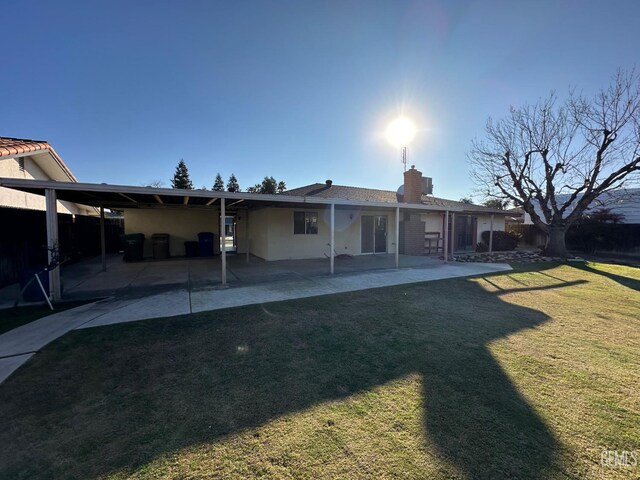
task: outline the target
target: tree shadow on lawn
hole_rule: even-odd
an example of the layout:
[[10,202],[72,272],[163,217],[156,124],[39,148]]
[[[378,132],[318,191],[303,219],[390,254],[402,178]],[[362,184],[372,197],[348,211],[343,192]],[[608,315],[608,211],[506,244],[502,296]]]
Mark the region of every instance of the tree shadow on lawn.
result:
[[344,398],[416,372],[424,376],[424,432],[439,454],[453,463],[458,472],[474,478],[545,478],[553,464],[557,443],[551,432],[510,380],[486,347],[489,342],[539,325],[549,319],[544,313],[501,301],[500,293],[487,293],[477,282],[458,279],[211,312],[200,315],[75,331],[46,348],[1,387],[0,438],[0,476],[15,478],[62,477],[93,478],[119,470],[130,472],[163,455],[194,445],[222,441],[228,435],[326,401]]
[[[620,275],[613,273],[600,269],[591,267],[589,264],[569,264],[573,267],[591,273],[606,277],[616,282],[621,285],[640,292],[640,280],[635,278]],[[637,269],[639,267],[626,267],[629,268],[633,268]]]

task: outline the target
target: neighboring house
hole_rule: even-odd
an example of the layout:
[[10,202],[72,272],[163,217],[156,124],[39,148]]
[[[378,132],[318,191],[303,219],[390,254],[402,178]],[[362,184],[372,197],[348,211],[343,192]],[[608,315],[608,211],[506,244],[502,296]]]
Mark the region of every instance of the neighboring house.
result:
[[[617,214],[622,216],[621,224],[629,224],[640,225],[640,188],[630,188],[628,189],[618,189],[606,191],[595,200],[586,211],[585,214],[588,215],[592,212],[601,209],[607,209],[613,214]],[[567,195],[559,195],[559,201],[564,202],[569,198]]]
[[[636,225],[640,225],[640,188],[629,188],[627,189],[617,189],[606,191],[593,201],[589,208],[584,212],[587,216],[592,212],[601,209],[606,208],[613,214],[621,214],[623,218],[620,223]],[[530,215],[525,212],[520,208],[509,210],[518,221],[527,225],[533,224]],[[559,204],[563,204],[571,197],[567,194],[561,194],[556,196]],[[544,218],[541,210],[538,206],[534,204],[536,211],[541,218]]]
[[[601,209],[606,209],[612,214],[620,216],[621,220],[615,225],[604,226],[597,232],[583,227],[579,228],[580,222],[574,224],[568,232],[567,243],[569,248],[590,253],[605,253],[629,255],[640,255],[640,239],[638,235],[640,227],[640,188],[616,189],[605,192],[596,199],[584,213],[586,217]],[[521,244],[534,247],[540,247],[546,244],[547,235],[534,225],[529,214],[519,208],[508,210],[512,217],[507,217],[507,230],[522,234]],[[556,199],[561,206],[570,198],[568,194],[559,194]],[[536,211],[540,217],[544,218],[540,208],[536,205]]]
[[[62,182],[77,182],[76,178],[53,148],[45,141],[0,137],[0,177],[42,180],[50,180]],[[41,196],[0,187],[0,208],[12,208],[45,211],[45,199]],[[80,215],[96,215],[95,208],[68,202],[58,202],[58,212]]]
[[[45,198],[41,195],[0,187],[0,272],[0,286],[18,281],[23,274],[31,268],[40,268],[47,263],[47,240],[45,224]],[[0,177],[34,181],[77,182],[76,178],[53,148],[45,141],[0,137]],[[57,205],[60,246],[70,258],[96,253],[95,245],[98,233],[97,214],[96,208],[73,202],[58,201]]]

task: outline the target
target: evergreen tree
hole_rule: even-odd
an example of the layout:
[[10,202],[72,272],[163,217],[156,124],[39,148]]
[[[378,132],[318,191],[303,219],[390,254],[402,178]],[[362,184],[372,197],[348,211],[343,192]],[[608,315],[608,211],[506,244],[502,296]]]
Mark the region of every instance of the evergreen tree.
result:
[[232,192],[240,192],[241,190],[237,180],[233,172],[229,178],[227,185],[227,191]]
[[248,187],[246,191],[249,193],[274,194],[279,193],[283,193],[286,189],[286,183],[283,181],[278,182],[273,176],[265,176],[262,182],[254,185],[255,186]]
[[484,206],[491,208],[502,210],[506,210],[508,207],[510,202],[509,200],[505,200],[499,199],[495,198],[497,199],[489,199],[484,202]]
[[224,183],[220,173],[217,173],[215,181],[212,190],[215,191],[224,191]]
[[267,194],[275,194],[277,189],[277,182],[275,178],[273,176],[269,177],[265,176],[261,184],[260,191],[260,193]]
[[193,189],[193,185],[190,179],[187,167],[183,159],[181,159],[177,167],[172,180],[171,179],[172,188],[179,189],[186,189],[190,190]]

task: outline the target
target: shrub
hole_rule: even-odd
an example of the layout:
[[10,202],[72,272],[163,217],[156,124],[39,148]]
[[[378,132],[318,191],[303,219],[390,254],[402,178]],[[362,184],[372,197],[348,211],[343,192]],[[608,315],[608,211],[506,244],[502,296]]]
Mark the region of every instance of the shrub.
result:
[[480,253],[484,252],[488,252],[488,245],[483,242],[478,242],[474,251]]
[[[516,233],[501,231],[493,231],[492,251],[506,251],[513,250],[517,247],[519,240],[520,235]],[[489,241],[490,231],[484,231],[481,235],[484,244],[488,245]]]

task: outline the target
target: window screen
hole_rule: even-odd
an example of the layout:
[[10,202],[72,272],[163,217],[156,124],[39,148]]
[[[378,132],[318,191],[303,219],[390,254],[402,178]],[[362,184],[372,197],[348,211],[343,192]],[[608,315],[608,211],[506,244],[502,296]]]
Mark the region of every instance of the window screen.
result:
[[318,234],[318,216],[316,212],[294,212],[294,234]]

